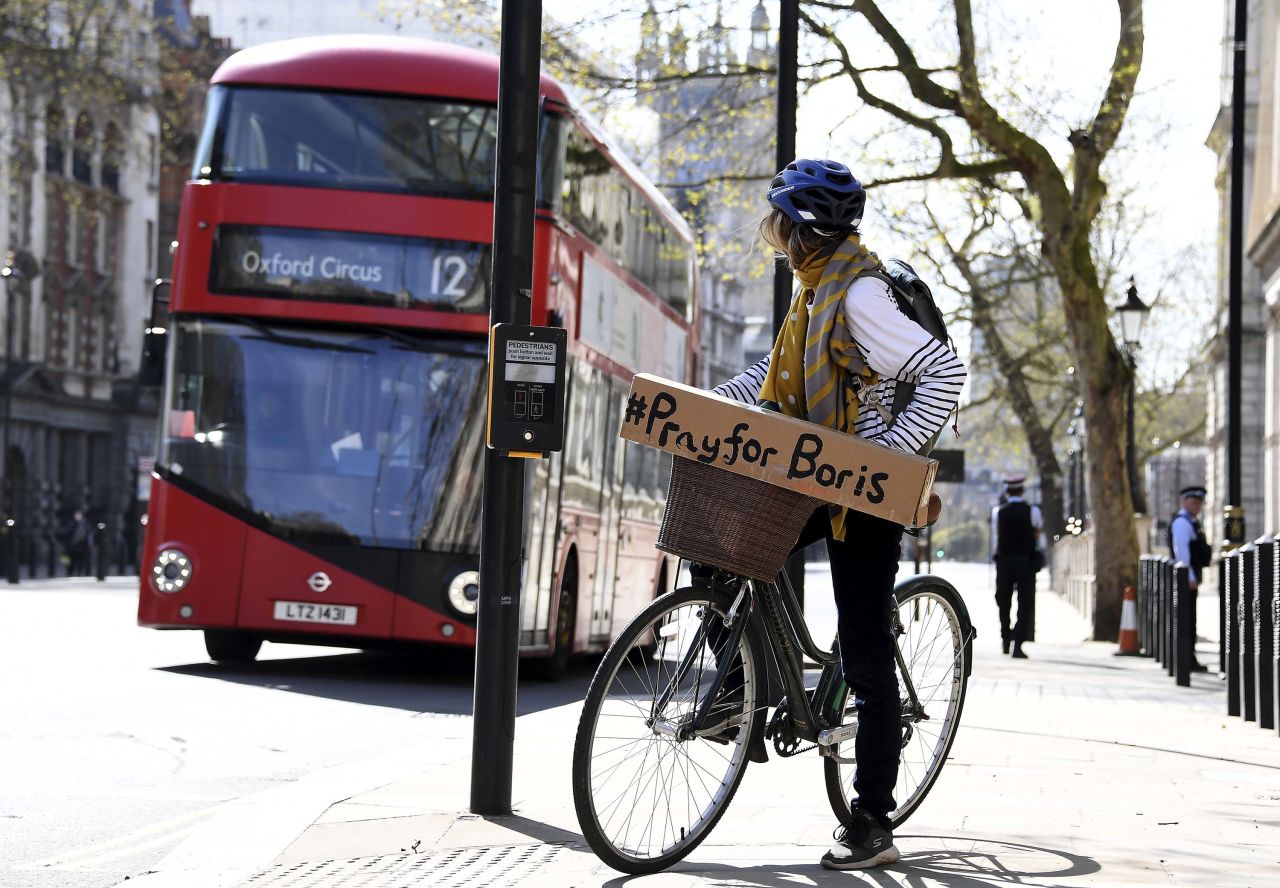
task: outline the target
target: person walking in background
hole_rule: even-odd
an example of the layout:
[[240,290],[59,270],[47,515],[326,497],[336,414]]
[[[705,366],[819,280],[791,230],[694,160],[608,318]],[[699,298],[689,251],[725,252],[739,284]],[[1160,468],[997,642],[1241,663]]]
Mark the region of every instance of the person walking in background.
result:
[[[993,509],[991,521],[992,556],[996,564],[996,597],[1001,627],[1002,652],[1009,655],[1012,643],[1012,658],[1027,659],[1023,646],[1032,637],[1034,625],[1035,574],[1044,564],[1044,551],[1042,539],[1043,517],[1038,506],[1024,502],[1025,476],[1013,476],[1004,480],[1006,501]],[[1015,588],[1017,592],[1017,622],[1011,627],[1011,611]]]
[[[1196,611],[1195,602],[1198,595],[1198,586],[1203,570],[1212,563],[1212,550],[1198,517],[1202,509],[1207,490],[1202,486],[1194,485],[1181,489],[1182,507],[1172,518],[1169,525],[1169,547],[1175,560],[1187,565],[1190,591],[1193,605],[1191,609],[1191,633],[1193,640],[1196,635]],[[1208,670],[1194,657],[1194,642],[1191,670],[1201,672]]]
[[90,546],[90,527],[82,511],[76,510],[71,520],[64,531],[64,543],[68,557],[68,576],[83,576],[88,575],[89,554]]

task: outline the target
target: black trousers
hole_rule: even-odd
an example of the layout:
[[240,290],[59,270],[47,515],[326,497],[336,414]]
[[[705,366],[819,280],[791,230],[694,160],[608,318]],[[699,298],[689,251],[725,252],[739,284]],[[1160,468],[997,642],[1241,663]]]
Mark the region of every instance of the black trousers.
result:
[[900,558],[903,526],[850,510],[845,523],[845,541],[834,540],[827,508],[817,510],[802,532],[797,548],[825,539],[830,560],[838,623],[839,645],[844,678],[852,690],[858,715],[858,729],[855,741],[856,767],[852,805],[878,817],[887,828],[889,813],[897,807],[892,793],[897,779],[902,737],[900,692],[897,679],[892,628],[893,589]]
[[[888,828],[888,815],[897,807],[892,793],[897,779],[902,737],[901,710],[892,628],[892,608],[894,581],[899,563],[903,526],[850,510],[845,525],[845,541],[834,540],[827,507],[817,510],[802,531],[794,551],[824,539],[829,553],[837,614],[839,644],[843,676],[853,692],[859,723],[854,745],[856,764],[852,805],[874,815]],[[715,651],[723,641],[723,623],[714,619],[707,628]],[[696,579],[708,577],[712,569],[693,564],[690,571]],[[727,687],[732,688],[741,667],[737,662],[726,676]]]
[[[1002,641],[1011,641],[1019,644],[1032,639],[1034,631],[1035,571],[1031,557],[1003,555],[996,559],[996,601],[998,606]],[[1017,593],[1017,622],[1011,627],[1011,609],[1015,588]]]

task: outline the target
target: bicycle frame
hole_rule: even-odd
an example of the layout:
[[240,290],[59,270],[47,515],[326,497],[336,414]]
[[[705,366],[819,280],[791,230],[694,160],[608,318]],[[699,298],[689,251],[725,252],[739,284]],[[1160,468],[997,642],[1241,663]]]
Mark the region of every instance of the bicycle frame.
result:
[[[820,745],[824,754],[829,754],[829,747],[851,736],[853,726],[845,726],[840,705],[846,691],[837,646],[823,652],[813,639],[803,615],[803,610],[785,572],[780,575],[780,583],[766,583],[719,571],[712,576],[712,585],[736,584],[738,593],[727,615],[708,614],[651,711],[650,724],[660,724],[659,715],[699,654],[708,632],[707,620],[720,619],[731,633],[723,650],[735,650],[749,622],[754,621],[769,642],[767,647],[780,676],[793,727],[798,739]],[[691,719],[683,725],[666,727],[682,739],[703,734],[711,709],[733,664],[731,659],[719,663]],[[913,717],[924,717],[914,685],[895,641],[895,656],[907,693],[906,709]],[[816,692],[811,698],[805,689],[802,654],[822,666]],[[893,617],[896,628],[901,628],[896,606]]]

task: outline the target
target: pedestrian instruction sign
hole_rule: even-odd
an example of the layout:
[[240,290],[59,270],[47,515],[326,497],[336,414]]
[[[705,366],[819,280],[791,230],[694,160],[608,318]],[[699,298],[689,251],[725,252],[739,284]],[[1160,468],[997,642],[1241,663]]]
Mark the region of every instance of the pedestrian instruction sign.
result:
[[511,456],[540,457],[561,450],[563,445],[567,334],[563,328],[520,325],[500,323],[492,326],[490,346],[490,379],[487,430],[487,443],[490,448],[505,451]]

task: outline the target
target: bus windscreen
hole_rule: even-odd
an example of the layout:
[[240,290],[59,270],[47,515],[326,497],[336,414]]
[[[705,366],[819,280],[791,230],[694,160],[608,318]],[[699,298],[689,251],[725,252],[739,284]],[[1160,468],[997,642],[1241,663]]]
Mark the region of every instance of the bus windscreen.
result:
[[182,320],[177,324],[158,468],[172,480],[281,537],[316,544],[348,544],[451,552],[478,550],[486,379],[483,344],[409,335],[398,331],[310,329],[248,321]]
[[491,200],[496,149],[497,119],[495,106],[400,96],[253,87],[216,87],[208,106],[217,115],[211,139],[202,139],[192,177],[353,189],[381,190]]

